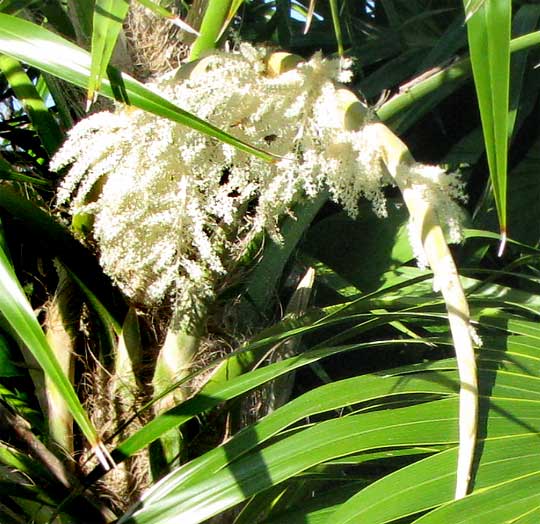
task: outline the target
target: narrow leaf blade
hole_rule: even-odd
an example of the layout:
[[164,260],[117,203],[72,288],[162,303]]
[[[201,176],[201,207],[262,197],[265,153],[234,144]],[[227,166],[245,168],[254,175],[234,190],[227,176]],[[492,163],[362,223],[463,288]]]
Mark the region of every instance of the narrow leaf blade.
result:
[[33,83],[18,61],[8,56],[0,56],[0,69],[6,78],[31,121],[35,131],[39,137],[46,152],[51,155],[56,151],[62,140],[62,134],[56,121],[49,111],[44,101],[38,93]]
[[[59,36],[33,23],[8,15],[0,14],[0,51],[71,83],[86,88],[90,74],[90,54]],[[109,66],[108,70],[109,78],[104,78],[99,92],[105,96],[123,101],[159,116],[167,118],[215,138],[256,156],[266,161],[276,161],[277,157],[238,139],[168,101],[127,75],[121,73]]]
[[110,61],[119,35],[122,29],[122,25],[127,14],[129,6],[129,2],[125,0],[96,0],[94,8],[91,50],[91,59],[90,74],[87,98],[89,104],[94,101]]
[[86,437],[93,447],[99,446],[99,439],[95,430],[79,400],[71,384],[61,368],[45,337],[43,332],[22,290],[4,249],[0,248],[0,311],[17,335],[32,353],[46,374],[54,384],[64,399],[71,413]]
[[479,6],[473,5],[465,0],[464,5],[469,16],[467,26],[472,68],[480,111],[491,181],[503,240],[500,248],[504,247],[504,240],[506,236],[506,190],[509,123],[508,114],[509,95],[511,4],[510,0],[492,0]]

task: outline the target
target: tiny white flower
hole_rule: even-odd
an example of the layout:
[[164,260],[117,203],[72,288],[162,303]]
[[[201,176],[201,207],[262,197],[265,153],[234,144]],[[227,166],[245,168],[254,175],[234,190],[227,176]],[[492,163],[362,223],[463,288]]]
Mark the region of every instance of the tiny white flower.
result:
[[[192,296],[210,297],[216,278],[225,273],[232,257],[240,255],[241,246],[258,231],[266,229],[277,242],[280,238],[278,222],[301,196],[313,197],[324,190],[352,216],[356,216],[361,195],[371,200],[376,214],[386,216],[386,207],[382,187],[389,182],[381,163],[381,146],[376,129],[368,122],[358,131],[344,131],[337,101],[335,81],[350,80],[350,60],[324,59],[320,53],[292,70],[271,79],[264,72],[263,52],[243,43],[238,54],[217,53],[203,60],[190,78],[179,82],[174,72],[157,79],[150,87],[165,98],[241,139],[272,151],[283,159],[271,164],[175,123],[137,109],[120,107],[116,112],[94,114],[76,125],[52,163],[54,169],[71,166],[58,191],[58,203],[70,203],[71,213],[85,212],[95,214],[94,236],[99,246],[101,265],[129,297],[141,303],[154,304],[170,298],[179,310],[189,311]],[[418,165],[400,175],[411,179],[426,198],[435,201],[443,222],[449,225],[450,239],[460,239],[459,209],[452,199],[462,197],[462,187],[455,176],[446,174],[438,167]]]

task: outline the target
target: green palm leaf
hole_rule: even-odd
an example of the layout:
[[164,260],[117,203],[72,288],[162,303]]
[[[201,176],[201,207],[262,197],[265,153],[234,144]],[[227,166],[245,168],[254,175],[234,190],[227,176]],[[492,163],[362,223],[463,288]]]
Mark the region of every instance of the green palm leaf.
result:
[[108,66],[129,7],[129,2],[126,0],[96,0],[94,10],[92,32],[90,78],[89,78],[87,99],[89,104],[95,101],[103,78],[106,74]]
[[[139,507],[120,521],[143,524],[183,522],[195,523],[204,521],[212,515],[316,465],[350,454],[364,453],[372,449],[442,445],[452,446],[447,452],[423,460],[384,478],[361,492],[342,505],[332,518],[337,522],[359,522],[382,523],[448,504],[435,511],[426,522],[470,522],[457,520],[461,501],[450,505],[455,480],[457,400],[458,379],[453,369],[454,363],[450,361],[417,368],[405,368],[389,374],[358,377],[323,387],[295,400],[240,434],[222,448],[217,449],[172,473],[147,493]],[[499,314],[495,317],[486,316],[481,324],[503,327],[507,335],[487,338],[479,364],[481,391],[480,442],[478,446],[479,465],[473,480],[476,491],[466,499],[468,504],[478,503],[482,511],[493,510],[493,500],[484,503],[481,495],[488,490],[498,493],[502,479],[520,491],[527,501],[534,491],[539,473],[535,441],[540,430],[540,383],[536,363],[535,348],[539,338],[535,324],[509,315]],[[296,421],[320,411],[378,398],[390,403],[393,395],[403,395],[411,401],[411,393],[418,395],[429,393],[450,398],[414,405],[364,413],[319,423],[288,436],[284,430]],[[506,512],[504,495],[500,500],[502,515],[517,515],[518,506]],[[411,496],[404,496],[397,486],[407,486]],[[282,438],[265,446],[269,438],[281,434]],[[524,476],[531,480],[530,488],[519,480]],[[513,449],[514,461],[508,459],[508,449]],[[523,507],[526,511],[534,508],[526,503]]]
[[[334,513],[333,518],[341,524],[367,521],[371,524],[379,524],[392,521],[396,518],[417,514],[443,504],[448,504],[440,510],[429,513],[426,522],[462,522],[456,518],[449,518],[448,511],[450,507],[458,510],[464,507],[464,500],[470,505],[477,495],[470,496],[463,500],[452,504],[454,474],[452,468],[457,459],[456,448],[451,449],[428,458],[402,469],[367,488],[344,504]],[[538,451],[535,444],[536,436],[520,435],[499,440],[489,440],[482,443],[482,466],[475,480],[475,488],[488,493],[495,488],[505,479],[510,482],[530,473],[537,472]],[[473,510],[468,513],[479,521],[479,513]],[[492,500],[491,506],[496,512],[499,508]],[[425,522],[422,518],[417,522]],[[410,482],[414,475],[415,481]]]
[[[71,384],[59,364],[22,290],[9,260],[4,250],[0,247],[0,310],[16,335],[26,346],[31,352],[63,398],[70,412],[99,457],[103,454],[103,449],[96,431],[80,402]],[[102,457],[105,467],[108,463]]]
[[[8,55],[81,87],[86,88],[90,77],[91,59],[87,52],[57,35],[33,23],[8,15],[0,14],[0,52]],[[110,66],[108,71],[109,79],[102,82],[100,93],[107,96],[185,125],[268,161],[276,160],[273,155],[250,145],[240,140],[174,105],[132,78],[119,72]]]
[[509,133],[508,104],[509,99],[511,0],[490,0],[483,2],[464,1],[468,19],[467,24],[471,61],[480,111],[492,186],[498,214],[502,238],[501,252],[504,248],[506,236],[506,225],[507,161]]
[[8,56],[0,56],[0,68],[11,86],[20,103],[22,104],[30,119],[35,130],[48,154],[51,155],[57,150],[62,140],[62,134],[56,121],[48,109],[44,101],[37,91],[33,83],[18,61]]
[[486,0],[464,0],[464,6],[465,10],[466,20],[467,21],[486,3]]
[[190,60],[196,60],[200,58],[204,52],[215,48],[218,40],[224,29],[230,11],[232,6],[232,0],[210,0],[207,7],[201,24],[200,33],[193,44],[190,51]]
[[343,56],[344,54],[343,38],[342,34],[339,9],[338,5],[337,0],[330,0],[330,5],[332,17],[332,21],[336,38],[339,56]]

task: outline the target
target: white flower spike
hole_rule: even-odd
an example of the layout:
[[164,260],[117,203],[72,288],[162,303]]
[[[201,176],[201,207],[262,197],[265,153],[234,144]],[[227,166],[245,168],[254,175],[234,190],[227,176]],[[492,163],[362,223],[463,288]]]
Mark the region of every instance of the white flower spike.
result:
[[279,220],[299,198],[312,197],[324,190],[354,218],[361,195],[369,199],[379,217],[387,215],[383,190],[385,184],[397,184],[411,213],[411,241],[421,264],[430,265],[447,304],[460,375],[460,445],[456,499],[467,493],[476,435],[477,415],[477,380],[468,308],[454,264],[439,224],[447,224],[449,241],[461,240],[461,213],[455,201],[463,198],[462,187],[456,176],[435,167],[416,164],[405,146],[390,130],[376,120],[352,93],[335,82],[350,80],[350,62],[323,58],[319,53],[307,61],[285,53],[274,53],[267,61],[262,51],[243,43],[238,54],[218,53],[158,79],[152,87],[166,98],[242,139],[283,158],[280,162],[270,164],[175,123],[132,108],[118,108],[116,112],[93,115],[76,126],[53,162],[53,170],[72,165],[58,192],[59,203],[69,203],[71,214],[86,213],[94,215],[94,236],[99,246],[102,266],[130,299],[149,306],[170,298],[175,305],[175,318],[189,320],[193,297],[211,299],[216,279],[227,271],[227,264],[239,255],[246,239],[263,228],[279,240]]

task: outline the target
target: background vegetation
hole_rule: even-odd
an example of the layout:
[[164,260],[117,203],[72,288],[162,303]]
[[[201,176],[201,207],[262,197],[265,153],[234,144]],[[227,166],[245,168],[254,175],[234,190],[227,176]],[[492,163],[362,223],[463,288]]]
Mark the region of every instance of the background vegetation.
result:
[[[223,522],[248,523],[534,523],[540,518],[539,487],[540,382],[539,181],[539,32],[540,6],[531,1],[380,1],[320,0],[307,5],[294,1],[162,2],[161,10],[152,2],[6,1],[0,2],[1,135],[0,182],[0,522],[123,523]],[[430,272],[416,268],[408,242],[402,197],[389,191],[389,218],[377,219],[366,202],[357,221],[323,199],[302,204],[282,223],[283,247],[260,238],[224,284],[205,321],[197,361],[183,382],[191,385],[190,397],[164,413],[157,410],[149,383],[167,331],[169,308],[144,309],[128,303],[101,272],[94,246],[81,244],[73,232],[86,224],[70,224],[53,202],[59,175],[48,170],[49,159],[98,91],[229,141],[234,139],[151,93],[107,63],[141,79],[175,66],[188,55],[194,36],[169,22],[172,11],[201,32],[193,54],[219,43],[259,42],[308,57],[320,48],[327,56],[341,50],[355,59],[353,87],[407,144],[417,160],[460,169],[468,191],[466,243],[453,249],[483,345],[478,354],[480,393],[479,435],[470,496],[453,502],[457,449],[457,375],[443,300],[433,291]],[[509,239],[502,256],[497,256],[501,228]],[[465,15],[468,8],[472,51],[473,79]],[[506,56],[511,52],[509,75],[505,75]],[[119,466],[111,471],[108,452]],[[109,107],[101,97],[95,106]]]

